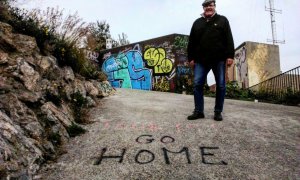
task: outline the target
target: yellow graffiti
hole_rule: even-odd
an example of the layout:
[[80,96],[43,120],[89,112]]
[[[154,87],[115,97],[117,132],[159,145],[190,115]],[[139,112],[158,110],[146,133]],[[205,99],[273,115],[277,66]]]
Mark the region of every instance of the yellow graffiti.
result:
[[168,79],[167,81],[164,77],[158,82],[154,83],[154,87],[153,90],[157,91],[166,92],[170,91],[170,85]]
[[173,68],[173,64],[171,60],[166,58],[166,51],[162,48],[152,48],[154,47],[147,49],[144,53],[144,59],[147,63],[148,66],[153,67],[154,71],[154,74],[162,74],[169,73],[171,72]]

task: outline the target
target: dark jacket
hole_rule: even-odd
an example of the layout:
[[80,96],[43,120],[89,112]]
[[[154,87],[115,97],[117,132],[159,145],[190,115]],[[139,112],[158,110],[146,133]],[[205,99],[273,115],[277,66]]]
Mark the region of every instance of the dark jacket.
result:
[[188,54],[188,61],[194,60],[196,62],[204,63],[204,64],[213,62],[224,61],[228,58],[234,58],[234,44],[232,35],[229,23],[226,17],[216,14],[208,21],[203,17],[197,19],[193,24],[189,38],[188,49],[187,48]]

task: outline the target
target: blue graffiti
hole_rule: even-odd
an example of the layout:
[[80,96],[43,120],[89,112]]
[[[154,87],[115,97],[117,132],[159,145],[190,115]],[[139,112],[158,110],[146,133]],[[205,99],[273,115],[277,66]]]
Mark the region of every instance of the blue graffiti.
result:
[[191,75],[192,73],[191,68],[186,66],[179,66],[178,64],[177,69],[177,74],[178,76],[187,75]]
[[110,56],[109,58],[105,60],[102,66],[102,70],[106,73],[108,77],[108,81],[110,82],[113,87],[126,88],[131,88],[130,78],[128,70],[128,61],[126,57],[123,53],[119,53],[117,57]]
[[145,90],[151,90],[152,85],[151,70],[145,67],[142,57],[141,53],[139,51],[135,50],[131,50],[125,53],[119,53],[117,57],[111,56],[105,60],[103,64],[102,65],[102,70],[106,73],[108,77],[108,81],[110,82],[113,87],[124,88],[140,89]]
[[144,67],[144,64],[141,53],[138,52],[140,51],[132,50],[126,53],[126,55],[129,63],[128,66],[128,70],[130,75],[132,88],[134,89],[151,90],[152,84],[151,71],[147,68]]

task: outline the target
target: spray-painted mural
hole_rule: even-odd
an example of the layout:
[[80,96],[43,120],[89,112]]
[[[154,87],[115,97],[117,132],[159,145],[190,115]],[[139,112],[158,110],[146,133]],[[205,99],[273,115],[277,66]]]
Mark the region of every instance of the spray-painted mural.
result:
[[186,49],[188,44],[188,36],[176,36],[175,39],[174,45],[176,49]]
[[153,69],[154,76],[155,75],[163,75],[168,74],[172,71],[173,67],[173,63],[170,59],[166,58],[166,51],[162,48],[155,48],[151,47],[153,48],[148,48],[144,53],[144,59],[146,62],[148,67],[154,68]]
[[106,51],[102,57],[102,70],[108,75],[108,80],[113,87],[148,90],[179,92],[177,90],[181,91],[186,86],[188,86],[187,81],[192,74],[192,72],[187,63],[187,58],[186,51],[188,40],[187,36],[178,35],[164,40],[152,41],[150,40],[143,42],[126,46],[117,50]]
[[236,50],[235,54],[235,58],[236,74],[236,81],[241,83],[243,88],[248,87],[248,73],[247,75],[248,69],[246,59],[246,50],[245,46],[244,46],[237,50]]
[[108,81],[112,84],[113,87],[126,88],[140,89],[145,90],[151,90],[152,83],[151,82],[151,71],[147,68],[144,65],[141,53],[137,50],[130,50],[126,52],[121,52],[115,57],[112,55],[107,58],[103,63],[102,66],[102,70],[106,73],[108,77]]
[[175,65],[175,56],[173,52],[173,46],[171,42],[167,41],[166,41],[162,43],[149,43],[145,44],[144,49],[145,49],[143,55],[147,67],[152,69],[153,75],[152,80],[153,78],[152,84],[153,90],[158,91],[174,91],[175,87],[174,80],[175,75],[176,75],[174,67]]
[[98,60],[97,60],[99,56],[99,53],[97,52],[86,50],[85,51],[86,58],[92,61],[98,62]]
[[232,68],[228,74],[233,74],[232,81],[238,81],[240,88],[248,88],[266,80],[280,74],[280,66],[279,51],[279,47],[276,45],[252,42],[247,41],[238,47],[235,52],[235,64],[234,68]]

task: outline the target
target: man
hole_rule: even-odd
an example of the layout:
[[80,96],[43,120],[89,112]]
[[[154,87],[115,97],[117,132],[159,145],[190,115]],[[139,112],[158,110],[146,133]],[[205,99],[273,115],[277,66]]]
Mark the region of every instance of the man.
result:
[[203,14],[194,23],[191,29],[188,46],[188,59],[191,65],[194,69],[194,98],[195,108],[192,115],[188,116],[188,120],[193,120],[203,118],[205,117],[204,112],[204,106],[203,89],[208,72],[212,70],[214,74],[216,83],[216,95],[214,111],[214,120],[219,121],[223,121],[222,114],[226,88],[225,75],[226,63],[229,67],[233,63],[234,53],[234,44],[230,26],[227,18],[216,13],[216,0],[205,0],[202,5],[204,10]]

